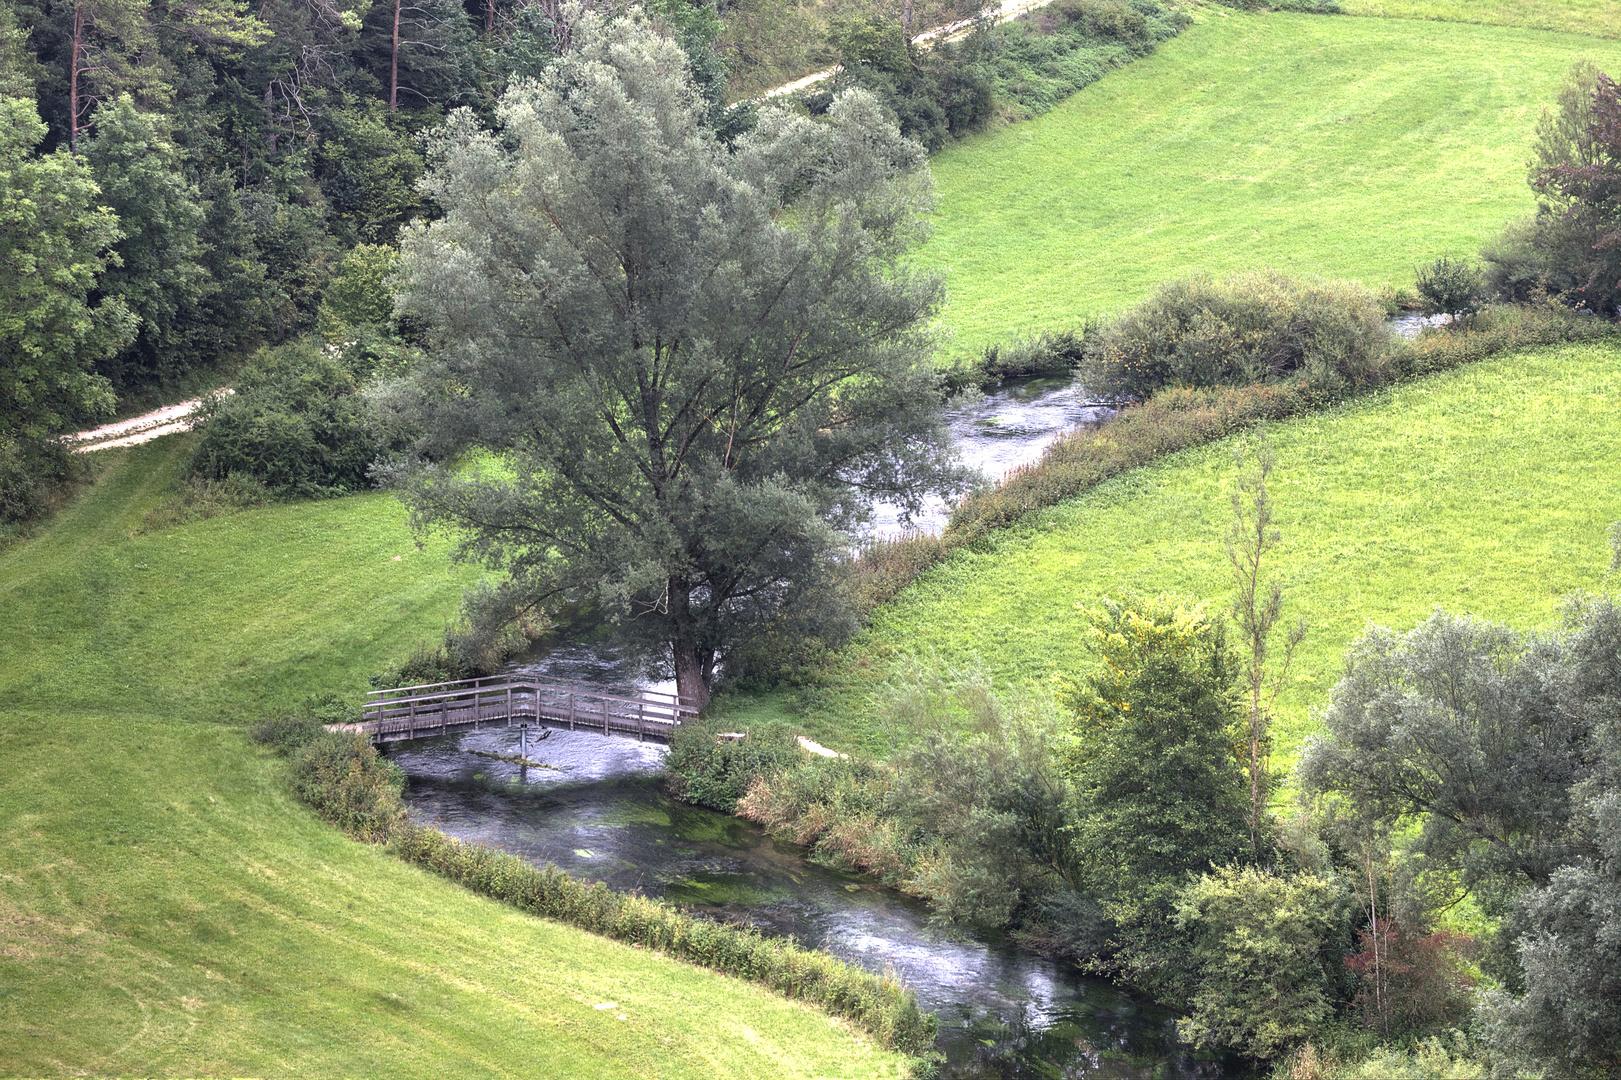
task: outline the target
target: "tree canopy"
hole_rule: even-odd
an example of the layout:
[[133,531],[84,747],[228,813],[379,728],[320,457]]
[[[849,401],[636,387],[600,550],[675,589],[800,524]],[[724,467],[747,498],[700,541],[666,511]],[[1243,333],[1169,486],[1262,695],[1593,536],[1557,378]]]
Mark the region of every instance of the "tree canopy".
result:
[[[702,124],[707,111],[679,48],[636,13],[609,19],[587,13],[574,27],[573,48],[537,81],[519,82],[502,97],[493,132],[462,110],[429,140],[433,165],[424,183],[444,217],[403,232],[398,309],[428,325],[436,360],[388,398],[428,430],[416,461],[397,472],[420,525],[459,529],[462,555],[507,572],[504,607],[585,605],[615,620],[623,638],[676,677],[681,693],[702,704],[727,653],[768,626],[839,636],[851,623],[834,583],[841,570],[840,545],[877,496],[910,505],[952,486],[938,380],[929,358],[929,320],[943,298],[939,279],[909,269],[904,255],[920,236],[931,190],[924,155],[864,92],[842,94],[822,122],[774,109],[728,147]],[[499,467],[474,470],[431,464],[475,445],[497,454]]]

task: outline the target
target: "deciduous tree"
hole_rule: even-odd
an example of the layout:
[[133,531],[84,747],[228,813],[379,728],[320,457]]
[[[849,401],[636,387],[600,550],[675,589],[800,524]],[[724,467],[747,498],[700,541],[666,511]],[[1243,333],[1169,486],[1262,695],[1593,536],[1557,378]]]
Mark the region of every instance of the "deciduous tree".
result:
[[420,525],[459,528],[462,555],[505,570],[516,593],[552,609],[573,601],[612,616],[623,638],[675,674],[681,695],[702,705],[729,650],[768,627],[836,635],[850,628],[850,611],[833,586],[842,569],[841,545],[877,496],[917,506],[924,493],[953,485],[927,326],[942,296],[939,280],[910,270],[904,255],[920,234],[930,187],[924,157],[863,93],[845,94],[822,123],[774,109],[728,149],[708,129],[681,50],[635,12],[618,18],[581,14],[569,49],[539,82],[519,83],[501,99],[498,133],[460,112],[434,138],[427,188],[445,216],[403,234],[399,308],[431,325],[438,361],[392,399],[436,434],[421,449],[439,455],[478,445],[499,455],[499,468],[461,471],[419,463],[398,473]]
[[0,97],[0,437],[39,439],[58,431],[76,419],[112,410],[112,388],[93,369],[95,363],[118,349],[133,336],[134,318],[118,299],[90,300],[99,276],[109,263],[111,245],[121,237],[116,215],[99,204],[99,194],[88,167],[62,150],[42,157],[31,152],[46,133],[32,102]]

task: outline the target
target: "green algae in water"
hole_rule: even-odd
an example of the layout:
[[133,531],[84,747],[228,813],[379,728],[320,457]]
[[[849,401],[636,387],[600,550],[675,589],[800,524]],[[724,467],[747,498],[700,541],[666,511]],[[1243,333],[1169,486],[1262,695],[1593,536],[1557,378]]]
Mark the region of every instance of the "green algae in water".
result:
[[768,888],[735,874],[698,874],[685,878],[675,879],[664,884],[661,890],[663,896],[678,903],[722,907],[730,905],[763,906],[782,902],[791,898],[791,894],[781,890]]

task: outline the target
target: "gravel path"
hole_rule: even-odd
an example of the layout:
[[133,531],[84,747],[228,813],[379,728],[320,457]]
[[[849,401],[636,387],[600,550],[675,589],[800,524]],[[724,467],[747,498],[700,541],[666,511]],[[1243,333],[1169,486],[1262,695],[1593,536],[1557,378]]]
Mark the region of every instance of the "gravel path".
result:
[[86,452],[137,445],[167,435],[189,430],[192,425],[191,416],[201,405],[202,399],[198,398],[163,407],[137,417],[111,423],[63,437],[75,452]]

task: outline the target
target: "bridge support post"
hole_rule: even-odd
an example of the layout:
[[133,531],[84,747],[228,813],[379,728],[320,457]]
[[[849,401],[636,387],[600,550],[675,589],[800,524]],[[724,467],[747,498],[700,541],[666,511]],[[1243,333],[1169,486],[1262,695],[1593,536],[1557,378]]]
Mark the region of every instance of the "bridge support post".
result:
[[520,726],[520,757],[527,759],[527,753],[528,741],[527,739],[528,727],[527,723]]

